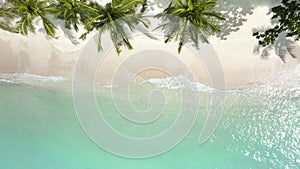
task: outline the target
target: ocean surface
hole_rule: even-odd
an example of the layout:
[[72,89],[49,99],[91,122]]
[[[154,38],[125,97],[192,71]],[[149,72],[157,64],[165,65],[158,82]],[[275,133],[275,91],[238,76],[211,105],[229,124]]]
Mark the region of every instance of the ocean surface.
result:
[[[155,169],[269,169],[295,169],[300,168],[300,76],[283,76],[270,82],[250,85],[239,89],[219,91],[197,83],[195,91],[200,99],[198,116],[194,126],[186,138],[174,148],[160,155],[149,158],[135,159],[120,157],[103,150],[90,139],[81,127],[74,108],[72,94],[72,84],[69,80],[58,77],[47,77],[24,74],[1,74],[0,79],[0,169]],[[105,119],[118,131],[133,137],[146,137],[160,133],[170,126],[176,117],[176,112],[179,106],[176,99],[181,89],[187,87],[186,81],[181,83],[179,77],[173,79],[152,79],[134,85],[131,89],[132,102],[136,109],[145,110],[148,105],[146,100],[150,89],[156,88],[164,92],[168,100],[165,109],[164,115],[154,123],[147,125],[131,124],[116,113],[111,94],[111,89],[115,87],[110,85],[96,86],[95,96],[99,107],[103,110]],[[225,92],[226,104],[223,115],[218,127],[205,144],[199,144],[198,139],[205,120],[208,115],[211,96],[215,92]],[[106,137],[105,132],[102,137]]]

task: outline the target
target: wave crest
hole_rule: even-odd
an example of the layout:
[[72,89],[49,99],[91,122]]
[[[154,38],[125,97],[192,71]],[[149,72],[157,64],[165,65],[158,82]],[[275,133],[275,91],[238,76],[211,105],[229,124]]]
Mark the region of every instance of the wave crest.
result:
[[49,76],[43,76],[34,74],[22,73],[14,73],[12,74],[0,74],[0,82],[18,84],[37,85],[44,85],[48,84],[55,83],[65,82],[67,79],[63,77]]

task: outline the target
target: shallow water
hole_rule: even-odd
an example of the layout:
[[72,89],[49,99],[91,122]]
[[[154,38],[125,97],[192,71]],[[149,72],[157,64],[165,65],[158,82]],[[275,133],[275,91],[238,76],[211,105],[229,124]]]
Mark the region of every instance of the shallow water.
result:
[[[259,169],[272,168],[276,169],[287,168],[300,168],[300,78],[284,78],[265,84],[249,86],[243,89],[226,91],[226,107],[221,121],[216,131],[205,144],[198,144],[199,133],[208,114],[209,101],[211,90],[199,90],[200,104],[198,118],[191,132],[178,146],[163,154],[155,157],[143,159],[132,159],[116,156],[105,151],[91,141],[81,127],[76,115],[73,104],[71,91],[69,82],[48,81],[47,84],[53,84],[50,88],[43,83],[39,85],[30,85],[20,81],[9,79],[0,81],[0,151],[0,168],[11,169],[118,169],[152,168],[165,169],[179,169],[216,168],[220,169],[237,168],[252,168]],[[154,124],[147,126],[134,125],[130,124],[117,115],[110,94],[110,88],[99,88],[96,93],[98,104],[104,111],[104,115],[109,123],[121,132],[131,136],[142,137],[154,135],[166,129],[175,119],[174,113],[179,108],[174,97],[179,89],[163,89],[171,99],[166,108],[166,113]],[[145,93],[140,91],[145,89],[135,86],[132,91],[133,102],[138,110],[147,108],[147,103],[143,101]],[[53,88],[55,85],[60,87]]]

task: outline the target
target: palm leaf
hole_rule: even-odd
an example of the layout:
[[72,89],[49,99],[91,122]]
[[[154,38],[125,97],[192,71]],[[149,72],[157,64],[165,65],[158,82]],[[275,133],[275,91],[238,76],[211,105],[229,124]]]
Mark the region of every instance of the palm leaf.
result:
[[[162,25],[156,28],[161,28],[167,34],[165,42],[167,43],[174,39],[175,41],[179,41],[178,53],[180,53],[182,48],[188,41],[192,41],[197,48],[199,47],[199,41],[203,41],[208,43],[208,37],[213,34],[217,32],[221,31],[220,20],[224,20],[221,14],[215,11],[215,8],[217,4],[217,0],[206,0],[208,1],[200,0],[173,0],[170,4],[163,12],[156,16],[164,21],[171,20],[166,24]],[[176,17],[181,18],[181,21],[173,21]],[[179,25],[173,24],[171,22],[179,22]],[[169,15],[174,17],[165,17]]]
[[90,18],[84,21],[87,32],[82,35],[81,38],[84,39],[88,33],[94,30],[98,30],[98,48],[100,52],[102,50],[101,41],[102,34],[109,31],[110,36],[116,51],[119,55],[123,46],[129,50],[133,48],[129,40],[129,33],[135,30],[138,24],[142,24],[143,26],[148,27],[147,20],[143,19],[141,16],[135,15],[135,11],[134,9],[136,5],[143,4],[144,0],[112,0],[112,2],[108,3],[103,6],[97,3],[93,3],[93,9],[90,13]]

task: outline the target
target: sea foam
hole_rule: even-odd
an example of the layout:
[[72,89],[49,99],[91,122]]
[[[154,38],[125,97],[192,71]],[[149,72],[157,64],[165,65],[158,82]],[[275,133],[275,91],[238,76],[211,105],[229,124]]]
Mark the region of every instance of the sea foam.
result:
[[67,79],[63,77],[49,76],[43,76],[34,74],[22,73],[15,73],[11,74],[0,74],[0,81],[3,82],[10,83],[14,83],[19,84],[17,83],[24,84],[31,84],[46,83],[50,83],[63,82],[67,80]]
[[199,91],[214,91],[215,89],[205,85],[198,82],[196,82],[188,78],[184,75],[177,75],[179,76],[175,76],[163,78],[156,78],[148,79],[141,82],[144,83],[148,83],[154,85],[159,88],[173,89],[188,88]]

